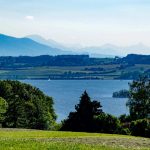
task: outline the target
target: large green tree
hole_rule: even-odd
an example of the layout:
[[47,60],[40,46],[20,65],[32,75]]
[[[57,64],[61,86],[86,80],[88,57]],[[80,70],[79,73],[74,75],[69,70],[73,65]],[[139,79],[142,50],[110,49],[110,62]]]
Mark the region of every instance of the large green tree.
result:
[[71,112],[66,120],[63,122],[61,130],[74,131],[93,131],[94,116],[100,115],[102,112],[101,106],[100,102],[95,101],[91,101],[90,97],[89,96],[86,91],[82,94],[79,104],[75,106],[75,112]]
[[130,115],[133,120],[139,119],[148,118],[150,117],[150,80],[146,77],[140,77],[138,80],[134,81],[130,84],[130,94],[129,99],[127,103],[128,108],[129,106]]
[[39,89],[28,84],[22,83],[18,81],[11,81],[7,80],[9,81],[0,81],[0,97],[4,98],[7,102],[8,104],[8,108],[5,114],[5,119],[3,123],[4,128],[5,127],[22,128],[44,129],[50,129],[52,128],[54,123],[55,123],[56,117],[53,107],[53,100],[52,98],[47,96],[41,91]]

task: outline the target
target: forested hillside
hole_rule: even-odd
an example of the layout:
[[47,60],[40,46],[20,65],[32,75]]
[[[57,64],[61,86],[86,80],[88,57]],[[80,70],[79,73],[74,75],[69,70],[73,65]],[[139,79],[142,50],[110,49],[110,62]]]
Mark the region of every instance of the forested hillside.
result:
[[24,56],[14,57],[10,56],[4,57],[0,57],[0,78],[3,79],[28,79],[26,78],[35,79],[50,79],[48,78],[55,79],[136,79],[141,75],[145,75],[150,76],[150,55],[142,55],[130,54],[125,57],[121,58],[120,57],[110,58],[92,58],[88,55],[65,55],[51,56],[47,55],[35,56],[34,57],[30,56]]

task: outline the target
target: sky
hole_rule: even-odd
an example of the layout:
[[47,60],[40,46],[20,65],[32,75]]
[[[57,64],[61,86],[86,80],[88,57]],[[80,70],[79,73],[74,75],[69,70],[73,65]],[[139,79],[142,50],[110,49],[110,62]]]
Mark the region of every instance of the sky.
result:
[[127,46],[139,43],[142,43],[150,47],[150,0],[0,0],[0,33],[1,33],[18,37],[21,37],[32,34],[37,34],[42,36],[47,39],[52,39],[59,42],[69,45],[94,46],[99,46],[108,43],[114,44],[120,46]]

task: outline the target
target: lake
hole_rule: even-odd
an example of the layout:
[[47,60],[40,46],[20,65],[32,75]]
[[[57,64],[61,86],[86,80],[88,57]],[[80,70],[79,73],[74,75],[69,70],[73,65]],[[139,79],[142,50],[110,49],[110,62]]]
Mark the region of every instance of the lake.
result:
[[127,99],[121,98],[112,98],[112,93],[116,91],[118,91],[122,89],[127,89],[129,88],[128,83],[132,81],[122,80],[53,80],[49,81],[45,80],[23,80],[22,82],[28,83],[39,88],[41,90],[46,94],[54,98],[54,106],[56,113],[58,117],[57,121],[59,122],[67,117],[70,111],[74,111],[74,106],[79,103],[79,100],[82,93],[86,90],[89,94],[92,100],[96,100],[101,102],[102,107],[103,111],[109,113],[113,115],[118,116],[122,114],[128,114],[128,110],[126,106]]

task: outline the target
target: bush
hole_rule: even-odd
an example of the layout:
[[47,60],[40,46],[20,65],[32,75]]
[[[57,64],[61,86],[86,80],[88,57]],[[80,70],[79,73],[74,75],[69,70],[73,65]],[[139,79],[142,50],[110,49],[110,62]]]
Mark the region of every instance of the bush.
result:
[[94,127],[97,132],[110,133],[116,133],[120,127],[121,127],[120,122],[118,118],[111,115],[109,114],[103,113],[95,117],[95,125]]
[[52,129],[51,130],[55,131],[59,131],[61,129],[62,125],[62,123],[59,123],[55,122]]
[[127,135],[131,135],[131,133],[129,129],[130,128],[124,128],[122,127],[115,133],[120,134]]
[[5,118],[5,114],[7,110],[8,106],[7,102],[6,101],[6,100],[1,97],[0,98],[0,127],[1,127],[3,122]]
[[150,137],[150,120],[146,119],[139,119],[141,120],[132,121],[130,126],[131,134],[135,136],[139,136]]

